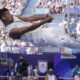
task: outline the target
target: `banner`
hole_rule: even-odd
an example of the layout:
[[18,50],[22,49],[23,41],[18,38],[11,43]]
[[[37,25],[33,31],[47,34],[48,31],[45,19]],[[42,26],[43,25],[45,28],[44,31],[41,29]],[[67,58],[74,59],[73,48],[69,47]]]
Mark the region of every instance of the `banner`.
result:
[[46,73],[48,68],[48,62],[46,61],[39,61],[38,64],[38,68],[40,73]]

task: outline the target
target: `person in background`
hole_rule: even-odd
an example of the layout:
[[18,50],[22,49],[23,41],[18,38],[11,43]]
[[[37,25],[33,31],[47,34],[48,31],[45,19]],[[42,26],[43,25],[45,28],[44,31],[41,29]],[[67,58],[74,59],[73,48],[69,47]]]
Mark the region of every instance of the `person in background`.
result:
[[80,70],[76,76],[75,74],[74,80],[80,80]]
[[66,34],[70,33],[69,32],[68,25],[67,16],[66,14],[62,22],[60,24],[59,22],[59,27],[63,27]]
[[29,65],[27,69],[28,73],[28,75],[27,80],[34,80],[33,77],[34,79],[33,72],[33,66],[31,65]]
[[34,80],[39,80],[38,68],[36,65],[34,71],[33,69],[34,75]]
[[22,65],[22,80],[27,80],[28,74],[27,67],[28,69],[28,64],[26,60],[24,58]]
[[24,56],[20,55],[20,58],[16,64],[15,63],[16,75],[18,77],[22,77],[22,80],[28,79],[27,78],[27,74],[28,76],[27,71],[28,64],[27,61],[22,57]]
[[45,77],[45,80],[58,80],[56,76],[53,72],[53,69],[51,67],[48,71],[48,72]]
[[8,63],[7,72],[8,80],[13,80],[14,73],[13,68],[14,70],[13,66],[14,65],[10,63],[9,65]]
[[77,34],[77,39],[80,40],[80,18],[77,24],[76,30]]
[[79,71],[79,66],[77,65],[76,64],[72,71],[72,75],[74,78],[76,74],[77,75]]

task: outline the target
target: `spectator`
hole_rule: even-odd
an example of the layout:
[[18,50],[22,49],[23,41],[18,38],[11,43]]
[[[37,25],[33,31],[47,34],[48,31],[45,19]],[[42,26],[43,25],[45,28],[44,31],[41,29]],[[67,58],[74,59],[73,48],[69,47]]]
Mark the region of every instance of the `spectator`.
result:
[[22,77],[22,80],[27,79],[27,74],[28,76],[27,71],[28,64],[27,61],[21,56],[23,55],[20,55],[20,59],[19,60],[16,64],[15,67],[17,74],[17,76]]
[[34,75],[34,80],[39,80],[38,68],[36,65],[34,71],[33,69]]
[[54,0],[39,0],[37,4],[36,3],[36,8],[50,8],[52,14],[53,13],[62,13],[64,10],[66,4],[67,7],[66,0],[62,1],[64,0],[58,0],[60,1]]
[[55,74],[53,74],[53,69],[49,69],[49,70],[45,77],[45,80],[57,80],[57,78]]
[[9,64],[7,68],[7,72],[8,80],[13,80],[14,73],[13,69],[13,65],[11,64]]
[[78,21],[76,29],[77,33],[77,39],[80,40],[80,19],[79,22]]
[[80,70],[76,76],[75,74],[74,80],[80,80]]
[[65,17],[61,23],[60,22],[59,27],[63,27],[66,34],[67,33],[69,32],[68,27],[68,22],[65,14]]
[[72,76],[75,77],[75,75],[77,75],[79,71],[79,66],[78,65],[74,65],[76,66],[74,67],[72,72]]

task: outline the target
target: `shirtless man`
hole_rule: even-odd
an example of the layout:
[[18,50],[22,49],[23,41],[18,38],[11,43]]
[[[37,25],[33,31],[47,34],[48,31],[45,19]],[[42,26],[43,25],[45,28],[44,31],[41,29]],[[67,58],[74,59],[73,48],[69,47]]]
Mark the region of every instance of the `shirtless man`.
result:
[[[60,30],[58,34],[58,29],[62,29],[61,28],[55,27],[56,28],[52,27],[46,27],[48,28],[43,27],[45,28],[39,27],[42,25],[46,23],[48,23],[52,21],[54,19],[49,15],[41,15],[25,16],[18,16],[20,15],[15,16],[11,15],[8,10],[9,9],[4,8],[2,9],[0,9],[0,18],[4,24],[5,28],[6,29],[4,29],[8,36],[9,36],[14,39],[21,39],[25,41],[29,41],[33,43],[35,46],[45,47],[46,46],[59,47],[64,46],[74,48],[78,48],[80,47],[80,43],[79,42],[75,42],[75,40],[73,40],[70,38],[68,39],[69,36],[65,33],[61,33],[63,32],[61,31]],[[31,23],[34,21],[36,21],[35,23]]]

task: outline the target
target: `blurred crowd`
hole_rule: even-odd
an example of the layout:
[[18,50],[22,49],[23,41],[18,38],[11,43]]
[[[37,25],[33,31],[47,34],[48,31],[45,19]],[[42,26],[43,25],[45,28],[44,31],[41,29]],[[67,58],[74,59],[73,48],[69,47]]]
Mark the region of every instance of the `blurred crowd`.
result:
[[9,37],[5,34],[3,33],[5,32],[1,31],[0,38],[0,52],[4,52],[15,53],[30,54],[36,54],[38,52],[38,48],[33,45],[33,44],[29,42],[25,42],[20,40],[14,40]]
[[0,8],[6,7],[7,8],[8,8],[12,15],[13,14],[14,15],[21,14],[23,9],[24,9],[27,4],[28,0],[0,0]]
[[[69,20],[69,24],[68,21],[68,17],[67,19],[68,16],[66,14],[63,20],[59,25],[60,27],[64,27],[64,31],[68,34],[69,34],[69,36],[79,41],[80,41],[80,16],[78,15],[74,15],[76,14],[72,15],[71,15]],[[77,17],[76,18],[76,16],[77,16]]]
[[51,12],[54,13],[62,13],[67,3],[66,0],[39,0],[36,5],[36,8],[50,8]]
[[80,1],[78,0],[71,0],[67,1],[69,0],[38,0],[38,1],[35,6],[37,7],[35,8],[49,8],[52,14],[53,13],[63,13],[64,12],[69,1],[70,1],[70,2],[70,4],[75,5],[75,4],[79,5],[80,3]]

